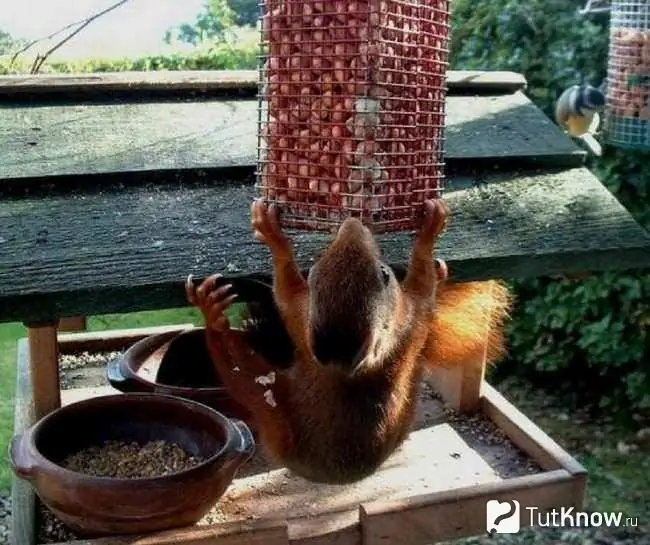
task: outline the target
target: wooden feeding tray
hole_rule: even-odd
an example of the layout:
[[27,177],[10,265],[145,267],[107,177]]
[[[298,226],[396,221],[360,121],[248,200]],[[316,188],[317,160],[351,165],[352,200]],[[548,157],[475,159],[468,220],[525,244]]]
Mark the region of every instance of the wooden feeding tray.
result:
[[[526,507],[535,507],[542,511],[563,506],[582,507],[587,474],[581,465],[484,381],[478,411],[469,417],[447,408],[429,382],[422,386],[414,429],[405,444],[375,475],[353,486],[315,485],[295,476],[283,468],[272,467],[259,452],[242,470],[218,505],[195,527],[146,536],[82,540],[73,534],[40,504],[29,484],[15,479],[13,491],[15,543],[22,545],[66,544],[71,545],[191,545],[260,543],[277,544],[423,544],[485,533],[485,503],[491,499],[520,501],[522,527],[529,526]],[[144,336],[170,329],[170,327],[104,332],[60,334],[60,379],[63,405],[89,397],[119,393],[105,381],[105,361]],[[18,372],[15,429],[17,433],[33,422],[28,340],[20,340],[18,350]],[[192,325],[170,326],[184,330]]]

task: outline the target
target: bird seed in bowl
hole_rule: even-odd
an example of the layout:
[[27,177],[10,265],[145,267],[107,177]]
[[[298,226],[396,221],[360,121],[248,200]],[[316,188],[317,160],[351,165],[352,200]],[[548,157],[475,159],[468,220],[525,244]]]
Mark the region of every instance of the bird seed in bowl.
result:
[[61,465],[67,469],[93,476],[131,479],[160,477],[187,470],[201,463],[203,458],[190,455],[176,444],[161,440],[148,442],[143,445],[133,442],[112,440],[104,442],[101,446],[92,446],[79,451],[65,458]]

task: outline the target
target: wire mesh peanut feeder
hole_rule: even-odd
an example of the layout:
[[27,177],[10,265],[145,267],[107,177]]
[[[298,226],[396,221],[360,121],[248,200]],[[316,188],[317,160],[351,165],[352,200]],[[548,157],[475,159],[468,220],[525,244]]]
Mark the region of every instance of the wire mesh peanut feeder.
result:
[[606,138],[612,145],[625,148],[650,150],[650,0],[611,0],[610,38],[606,101]]
[[348,216],[358,217],[376,232],[414,229],[425,199],[439,196],[443,180],[443,140],[449,24],[449,0],[263,0],[260,6],[262,55],[260,68],[257,193],[280,206],[283,226],[313,230],[330,230]]

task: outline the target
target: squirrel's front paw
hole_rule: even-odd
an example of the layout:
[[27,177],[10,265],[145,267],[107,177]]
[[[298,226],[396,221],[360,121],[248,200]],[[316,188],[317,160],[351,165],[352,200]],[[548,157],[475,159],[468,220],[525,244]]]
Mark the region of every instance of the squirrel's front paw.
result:
[[277,207],[273,204],[269,206],[264,199],[261,198],[254,201],[251,207],[251,224],[253,228],[253,233],[256,240],[265,244],[270,248],[272,252],[280,252],[288,250],[290,246],[289,241],[283,233],[279,223]]
[[217,288],[217,283],[221,278],[221,274],[216,274],[206,278],[197,288],[193,282],[192,275],[189,275],[185,284],[185,290],[187,299],[190,304],[197,306],[204,316],[206,328],[221,332],[225,331],[229,329],[229,321],[225,313],[226,310],[236,298],[237,294],[229,293],[232,288],[232,284],[222,285]]
[[417,235],[418,242],[428,245],[433,245],[446,226],[449,218],[449,211],[442,199],[432,199],[424,201],[425,211],[423,222]]

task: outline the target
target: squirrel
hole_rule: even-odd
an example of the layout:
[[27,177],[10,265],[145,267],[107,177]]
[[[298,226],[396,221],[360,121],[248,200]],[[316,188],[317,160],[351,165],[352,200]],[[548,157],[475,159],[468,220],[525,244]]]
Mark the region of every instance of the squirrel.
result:
[[245,333],[231,329],[226,311],[237,297],[230,284],[225,284],[218,273],[195,285],[190,274],[185,284],[187,301],[201,310],[205,321],[206,342],[214,365],[228,391],[250,411],[261,445],[272,460],[311,482],[339,484],[353,483],[372,475],[407,438],[413,420],[418,388],[427,367],[461,365],[487,345],[486,358],[490,363],[505,353],[502,326],[509,309],[509,291],[498,281],[449,284],[446,262],[434,258],[435,245],[450,216],[446,206],[440,198],[425,201],[422,223],[416,232],[411,257],[404,279],[399,283],[392,269],[381,261],[380,250],[370,230],[358,218],[348,217],[339,228],[334,239],[304,278],[295,259],[292,244],[280,227],[278,208],[259,198],[251,205],[251,222],[255,239],[269,247],[273,265],[273,299],[292,345],[293,362],[270,363],[261,349],[253,350]]

